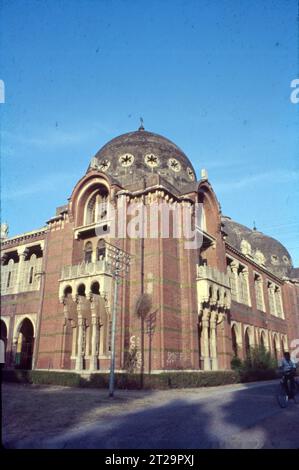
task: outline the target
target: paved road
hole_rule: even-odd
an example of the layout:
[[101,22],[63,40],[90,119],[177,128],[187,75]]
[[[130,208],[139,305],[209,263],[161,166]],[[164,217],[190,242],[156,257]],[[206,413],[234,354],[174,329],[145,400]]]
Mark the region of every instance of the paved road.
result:
[[246,448],[299,448],[299,406],[291,401],[287,409],[280,409],[275,399],[276,382],[262,384],[236,385],[205,389],[193,389],[145,392],[141,391],[117,391],[115,399],[107,398],[107,391],[76,389],[57,387],[24,386],[8,384],[3,385],[3,442],[6,447],[13,448],[91,448],[114,449],[163,449]]

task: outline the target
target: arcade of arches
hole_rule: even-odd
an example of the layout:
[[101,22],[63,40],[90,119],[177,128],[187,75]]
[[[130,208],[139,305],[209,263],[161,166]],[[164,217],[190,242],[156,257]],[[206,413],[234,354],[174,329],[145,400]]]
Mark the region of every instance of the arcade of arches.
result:
[[86,291],[86,287],[84,283],[79,284],[74,294],[71,286],[69,285],[64,288],[63,296],[61,300],[64,310],[63,345],[62,368],[70,368],[73,362],[75,370],[87,370],[94,371],[99,369],[101,359],[107,359],[110,351],[110,334],[111,322],[105,298],[100,293],[100,285],[98,281],[94,281],[91,285],[89,294]]
[[231,328],[231,347],[232,345],[233,356],[243,359],[249,356],[252,348],[256,346],[261,346],[270,352],[275,359],[278,360],[282,357],[283,353],[288,350],[287,335],[262,329],[253,326],[243,325],[241,323],[233,322]]

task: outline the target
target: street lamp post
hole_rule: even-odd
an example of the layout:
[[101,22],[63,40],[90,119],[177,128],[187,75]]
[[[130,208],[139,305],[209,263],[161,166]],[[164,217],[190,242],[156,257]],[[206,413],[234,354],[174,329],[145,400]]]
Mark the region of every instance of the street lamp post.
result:
[[118,287],[121,282],[122,273],[126,274],[128,272],[130,263],[131,256],[126,252],[106,242],[107,258],[107,264],[111,267],[112,276],[114,280],[114,292],[113,299],[112,320],[111,345],[111,361],[110,366],[109,389],[109,397],[114,397],[114,383],[115,375],[114,371],[115,367],[115,346],[116,324],[117,305],[118,293]]

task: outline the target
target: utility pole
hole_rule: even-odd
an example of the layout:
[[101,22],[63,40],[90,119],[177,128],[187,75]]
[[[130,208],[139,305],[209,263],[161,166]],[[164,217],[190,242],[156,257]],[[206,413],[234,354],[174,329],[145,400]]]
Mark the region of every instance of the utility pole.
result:
[[115,347],[116,325],[117,306],[118,296],[118,287],[121,282],[121,278],[125,276],[128,272],[131,258],[131,255],[117,247],[106,242],[106,257],[107,263],[111,270],[112,275],[114,282],[113,307],[112,310],[112,321],[111,344],[111,361],[110,366],[109,389],[109,397],[114,397],[114,383],[115,375],[114,371],[115,367]]

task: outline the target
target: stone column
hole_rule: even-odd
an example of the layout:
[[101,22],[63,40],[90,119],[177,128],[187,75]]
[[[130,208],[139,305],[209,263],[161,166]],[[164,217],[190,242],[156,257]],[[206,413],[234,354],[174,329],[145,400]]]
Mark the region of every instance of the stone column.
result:
[[78,371],[83,370],[84,347],[83,336],[84,323],[84,319],[82,317],[78,317],[78,344],[76,362],[76,370]]
[[272,282],[268,289],[269,303],[270,310],[270,314],[277,316],[276,304],[275,299],[275,288]]
[[63,298],[59,300],[63,305],[64,320],[62,322],[62,334],[61,359],[61,363],[60,365],[63,370],[65,367],[67,343],[68,327],[68,310],[67,299]]
[[20,292],[22,288],[24,273],[24,268],[25,258],[28,252],[28,249],[26,248],[19,248],[18,251],[19,259],[17,275],[16,284],[16,292]]
[[238,302],[240,300],[239,285],[238,270],[239,266],[238,263],[234,262],[231,265],[232,276],[234,279],[235,297]]
[[242,273],[243,278],[246,286],[246,298],[245,300],[247,305],[250,306],[251,306],[251,298],[249,282],[249,274],[247,269],[245,269]]
[[212,370],[218,370],[217,346],[216,328],[217,322],[217,317],[218,313],[216,309],[211,312],[210,327],[210,350],[212,366]]
[[12,343],[11,358],[11,364],[13,367],[17,364],[15,364],[17,351],[18,339],[18,337],[13,337]]
[[211,370],[210,352],[209,349],[209,321],[210,313],[209,308],[205,307],[203,312],[202,321],[202,344],[203,350],[204,366],[204,370]]
[[98,337],[99,337],[98,333],[99,327],[98,323],[98,319],[94,314],[91,319],[92,328],[91,349],[90,370],[93,371],[98,369]]

